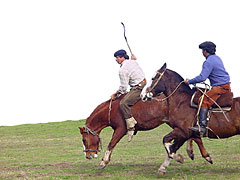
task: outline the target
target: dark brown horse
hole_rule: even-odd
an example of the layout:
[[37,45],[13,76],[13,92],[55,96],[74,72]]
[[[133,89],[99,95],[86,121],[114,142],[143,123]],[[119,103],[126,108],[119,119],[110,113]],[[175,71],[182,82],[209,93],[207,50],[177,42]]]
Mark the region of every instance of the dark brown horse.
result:
[[[114,131],[110,142],[103,158],[99,165],[99,169],[104,168],[110,161],[111,154],[113,150],[116,145],[122,138],[126,134],[127,130],[125,121],[122,116],[120,112],[119,103],[124,95],[123,94],[120,98],[114,101],[109,100],[99,105],[92,113],[87,119],[84,127],[79,127],[82,138],[85,156],[87,159],[91,159],[97,157],[97,153],[101,150],[101,140],[99,135],[102,129],[106,127],[111,126]],[[167,102],[147,101],[148,102],[138,101],[132,108],[132,113],[137,122],[135,134],[138,131],[144,131],[153,129],[166,122],[169,112],[167,108]],[[196,138],[195,141],[199,146],[203,157],[211,163],[211,158],[203,146],[202,142],[200,138]],[[192,142],[190,141],[187,147],[188,156],[193,159]],[[179,162],[183,162],[182,155],[177,155],[173,158]],[[163,98],[166,96],[162,95],[157,98]]]
[[[169,157],[172,158],[175,154],[178,149],[190,138],[195,138],[197,135],[187,128],[196,123],[195,118],[197,111],[195,108],[190,107],[190,100],[193,93],[192,89],[187,84],[183,83],[183,79],[180,75],[173,71],[166,68],[166,62],[158,71],[146,93],[150,99],[152,95],[153,97],[162,92],[167,98],[166,100],[168,105],[169,113],[168,120],[167,124],[173,128],[173,131],[166,135],[163,139],[163,143],[167,151]],[[240,134],[240,98],[234,98],[232,107],[231,111],[225,113],[229,121],[225,117],[222,113],[214,113],[212,112],[208,127],[210,129],[207,134],[209,138],[227,138],[235,135]],[[170,159],[166,157],[165,161],[159,170],[159,173],[166,173],[166,167],[169,165]]]

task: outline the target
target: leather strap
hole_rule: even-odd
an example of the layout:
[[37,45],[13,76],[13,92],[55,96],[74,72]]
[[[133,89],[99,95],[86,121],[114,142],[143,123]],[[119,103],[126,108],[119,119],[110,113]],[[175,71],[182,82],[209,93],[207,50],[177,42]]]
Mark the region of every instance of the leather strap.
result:
[[146,85],[146,79],[144,78],[141,82],[136,85],[136,86],[143,87]]

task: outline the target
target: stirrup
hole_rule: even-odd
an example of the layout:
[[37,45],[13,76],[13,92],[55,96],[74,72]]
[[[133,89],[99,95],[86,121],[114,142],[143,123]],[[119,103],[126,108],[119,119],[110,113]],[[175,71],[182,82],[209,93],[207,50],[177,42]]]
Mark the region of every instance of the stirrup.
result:
[[200,125],[200,127],[196,126],[192,127],[188,127],[189,129],[196,132],[201,132],[199,133],[205,134],[206,130],[206,128],[205,127],[201,127]]

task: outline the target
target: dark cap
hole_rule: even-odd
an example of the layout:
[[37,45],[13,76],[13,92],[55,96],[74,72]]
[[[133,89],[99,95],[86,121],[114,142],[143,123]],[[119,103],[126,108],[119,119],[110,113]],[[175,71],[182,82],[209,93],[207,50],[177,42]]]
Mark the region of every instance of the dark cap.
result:
[[114,53],[114,57],[120,56],[118,57],[124,57],[125,59],[129,59],[129,57],[126,52],[126,51],[122,49],[120,50],[119,50]]
[[215,54],[216,50],[216,46],[213,42],[207,41],[202,43],[199,45],[199,47],[200,49],[205,50],[209,53],[211,54]]

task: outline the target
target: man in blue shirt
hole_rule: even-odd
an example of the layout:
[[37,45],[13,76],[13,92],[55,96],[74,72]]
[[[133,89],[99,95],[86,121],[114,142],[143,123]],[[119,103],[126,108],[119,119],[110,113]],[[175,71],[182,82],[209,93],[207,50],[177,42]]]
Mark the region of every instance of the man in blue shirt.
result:
[[202,66],[202,70],[199,76],[196,77],[192,79],[186,79],[185,82],[187,84],[194,84],[199,83],[206,80],[208,78],[212,87],[206,94],[208,96],[204,96],[200,110],[199,115],[199,121],[200,129],[198,126],[190,127],[189,128],[194,131],[199,131],[204,134],[206,131],[208,110],[221,95],[228,92],[231,92],[230,83],[230,77],[228,73],[225,69],[222,60],[216,55],[215,54],[216,50],[216,46],[213,42],[207,41],[200,44],[199,47],[202,51],[203,55],[206,59],[203,64]]

